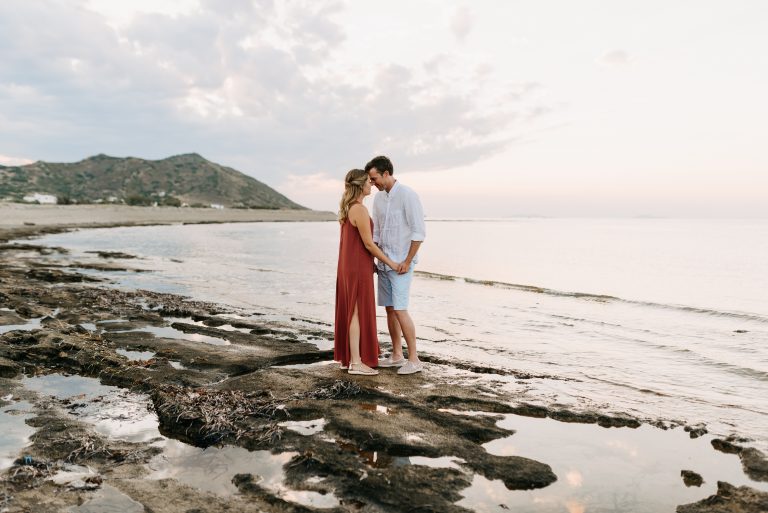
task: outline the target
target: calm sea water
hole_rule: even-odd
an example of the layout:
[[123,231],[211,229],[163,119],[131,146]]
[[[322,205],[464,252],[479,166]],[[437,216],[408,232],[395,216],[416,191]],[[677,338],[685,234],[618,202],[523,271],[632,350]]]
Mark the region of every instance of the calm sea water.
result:
[[[736,433],[751,437],[755,446],[768,450],[768,259],[768,220],[660,220],[515,219],[494,221],[429,221],[418,270],[425,272],[414,280],[410,310],[417,323],[421,349],[435,355],[537,376],[523,381],[495,374],[485,375],[457,372],[454,378],[516,393],[523,401],[626,413],[644,418],[706,423],[711,432],[722,435]],[[86,250],[118,250],[141,255],[144,259],[130,264],[157,271],[153,273],[115,274],[121,285],[186,294],[194,297],[272,313],[275,317],[296,315],[332,323],[339,225],[332,223],[269,223],[143,227],[87,230],[44,237],[43,243],[68,247],[79,261],[87,257]]]

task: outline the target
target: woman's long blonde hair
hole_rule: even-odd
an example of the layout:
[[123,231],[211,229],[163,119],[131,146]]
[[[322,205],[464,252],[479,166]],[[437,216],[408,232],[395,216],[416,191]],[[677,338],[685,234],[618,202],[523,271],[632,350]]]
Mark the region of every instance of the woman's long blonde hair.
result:
[[345,188],[340,203],[340,207],[338,216],[339,222],[343,224],[347,218],[351,206],[363,193],[365,184],[369,178],[368,174],[363,169],[352,169],[346,174],[345,181]]

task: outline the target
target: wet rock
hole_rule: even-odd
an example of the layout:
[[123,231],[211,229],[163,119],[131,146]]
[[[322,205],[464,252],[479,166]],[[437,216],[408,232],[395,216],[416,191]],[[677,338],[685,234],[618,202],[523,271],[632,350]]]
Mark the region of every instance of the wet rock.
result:
[[575,412],[567,410],[548,411],[548,417],[563,422],[588,423],[595,423],[603,427],[621,427],[638,428],[641,424],[638,420],[630,417],[624,417],[601,415],[589,412]]
[[134,259],[138,258],[137,256],[117,251],[86,251],[85,253],[95,254],[99,256],[98,257],[106,259]]
[[[414,465],[388,466],[368,466],[361,469],[360,458],[349,452],[342,450],[335,454],[328,449],[328,444],[324,444],[315,451],[308,451],[290,461],[286,466],[288,484],[297,486],[313,475],[323,476],[328,486],[332,486],[336,494],[344,497],[344,504],[353,504],[356,510],[371,511],[406,512],[416,511],[453,513],[469,511],[453,503],[461,499],[460,491],[471,484],[472,475],[454,468],[434,468]],[[238,487],[243,493],[259,492],[259,487],[243,486],[248,478],[241,475]]]
[[46,282],[57,283],[93,282],[98,282],[103,280],[76,273],[67,273],[53,269],[31,269],[25,274],[28,278]]
[[6,244],[0,244],[0,251],[33,251],[43,255],[48,255],[55,252],[63,254],[69,252],[65,249],[60,247],[52,247],[30,244],[16,243],[10,244],[4,243]]
[[555,482],[557,478],[550,466],[524,457],[512,456],[501,457],[489,455],[483,462],[474,464],[474,469],[490,480],[501,480],[509,490],[522,490],[543,488]]
[[20,366],[17,364],[5,358],[0,357],[0,377],[5,378],[13,378],[19,375],[20,371]]
[[724,453],[731,454],[738,454],[741,452],[742,448],[738,445],[726,439],[712,439],[711,444],[714,449]]
[[690,470],[681,470],[681,476],[685,485],[688,487],[694,486],[699,487],[704,483],[702,476],[695,472]]
[[717,494],[695,503],[678,506],[675,511],[678,513],[765,513],[768,509],[768,493],[758,491],[754,489],[744,486],[738,488],[725,482],[717,482],[718,487]]
[[[236,474],[232,480],[233,484],[237,487],[239,491],[250,498],[255,499],[273,511],[277,511],[289,513],[312,513],[317,510],[305,506],[288,502],[274,494],[259,483],[261,477],[250,474]],[[341,511],[340,508],[322,510],[332,512]]]
[[0,311],[0,326],[7,325],[13,325],[24,324],[27,320],[19,316],[14,312]]
[[28,319],[33,318],[37,318],[42,317],[48,314],[49,310],[40,307],[35,305],[25,304],[21,304],[16,307],[16,311],[19,315],[23,316]]
[[427,403],[433,405],[437,408],[453,409],[461,411],[471,411],[488,412],[504,414],[509,413],[515,413],[515,408],[497,401],[485,400],[474,397],[434,395],[426,398]]
[[744,471],[753,479],[757,481],[768,481],[768,460],[765,454],[754,448],[745,448],[739,454]]
[[519,415],[530,417],[540,418],[544,418],[548,416],[549,410],[545,407],[528,404],[524,403],[520,405],[513,407],[512,413]]
[[690,439],[694,439],[704,435],[708,433],[708,431],[704,425],[689,426],[684,426],[684,430],[689,433]]

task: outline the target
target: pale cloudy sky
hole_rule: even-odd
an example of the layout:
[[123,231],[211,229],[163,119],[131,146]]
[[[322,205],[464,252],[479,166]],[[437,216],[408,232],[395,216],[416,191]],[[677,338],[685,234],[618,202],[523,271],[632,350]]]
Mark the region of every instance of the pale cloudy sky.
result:
[[196,0],[0,0],[0,163],[21,163],[34,160],[75,161],[97,153],[155,159],[192,151],[252,175],[306,206],[335,211],[344,173],[383,152],[395,161],[396,176],[418,190],[430,217],[577,216],[768,216],[768,29],[768,2],[761,0],[527,1],[377,0],[336,1]]

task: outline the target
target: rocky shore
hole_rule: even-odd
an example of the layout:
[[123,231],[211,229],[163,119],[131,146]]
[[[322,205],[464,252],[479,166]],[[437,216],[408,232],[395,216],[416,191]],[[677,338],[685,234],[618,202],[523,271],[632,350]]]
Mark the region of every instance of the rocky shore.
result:
[[[31,432],[29,442],[3,470],[0,486],[0,511],[67,511],[244,512],[377,511],[465,512],[468,508],[456,504],[475,476],[501,481],[508,490],[542,489],[561,479],[547,463],[515,455],[491,455],[481,444],[515,434],[496,425],[501,415],[512,414],[613,427],[639,427],[638,419],[596,412],[578,412],[519,403],[492,390],[460,386],[442,378],[419,375],[403,378],[385,370],[375,380],[341,373],[331,361],[332,327],[310,320],[268,321],[258,312],[249,312],[169,294],[117,290],[86,269],[131,271],[129,254],[100,254],[100,264],[68,261],[65,249],[36,245],[33,236],[72,228],[75,223],[8,224],[0,232],[0,407],[8,419],[22,419]],[[248,466],[224,480],[233,493],[215,495],[205,489],[205,481],[218,480],[216,468],[207,468],[198,488],[178,476],[194,464],[173,466],[172,447],[191,458],[261,454],[276,461],[272,475]],[[680,512],[768,512],[768,493],[719,482],[717,494],[694,504],[678,506]],[[768,463],[759,451],[743,447],[738,440],[720,440],[718,450],[738,454],[746,472],[755,480],[768,481]],[[53,395],[35,391],[41,381],[60,392]],[[704,431],[688,428],[693,438]]]

